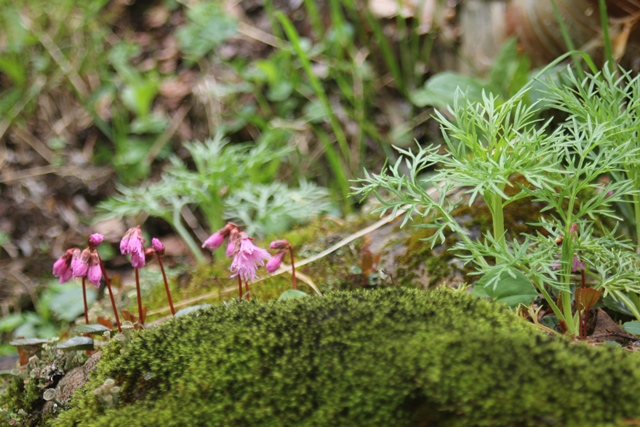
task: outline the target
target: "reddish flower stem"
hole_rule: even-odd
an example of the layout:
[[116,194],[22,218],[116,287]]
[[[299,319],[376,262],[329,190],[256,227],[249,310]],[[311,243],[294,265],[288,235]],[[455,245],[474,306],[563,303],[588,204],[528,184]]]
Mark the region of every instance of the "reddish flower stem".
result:
[[84,311],[86,324],[89,324],[88,309],[87,297],[86,292],[86,278],[84,275],[82,278],[83,302],[84,300]]
[[245,289],[246,299],[249,300],[250,300],[249,285],[248,279],[246,282],[245,280]]
[[141,291],[139,277],[139,269],[134,267],[136,284],[137,298],[139,317],[139,321],[141,325],[144,325],[144,316],[141,297]]
[[108,289],[113,310],[119,332],[122,332],[121,324],[119,318],[115,301],[108,276],[105,267],[99,255],[98,258],[100,266],[106,285]]
[[175,311],[172,300],[169,287],[168,282],[163,264],[162,260],[160,255],[156,252],[157,257],[159,265],[160,266],[164,282],[166,292],[171,311],[173,316],[175,316]]
[[242,281],[239,275],[238,276],[239,295],[239,300],[241,300],[243,295],[242,294]]
[[293,249],[291,245],[289,245],[289,251],[291,260],[292,274],[292,281],[293,289],[297,291],[297,284],[295,271],[294,258]]

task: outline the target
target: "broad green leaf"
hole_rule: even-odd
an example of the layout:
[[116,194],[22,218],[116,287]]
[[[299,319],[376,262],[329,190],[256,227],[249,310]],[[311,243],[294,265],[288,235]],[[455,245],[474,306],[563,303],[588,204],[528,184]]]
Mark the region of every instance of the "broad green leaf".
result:
[[464,93],[469,101],[482,101],[482,92],[487,88],[487,84],[476,78],[453,72],[444,72],[436,75],[427,81],[422,89],[415,91],[411,96],[411,100],[417,107],[434,106],[440,108],[445,108],[449,105],[452,105],[458,87]]
[[297,298],[302,298],[310,296],[302,291],[290,289],[282,293],[278,299],[279,300],[283,300]]
[[629,321],[631,322],[626,322],[622,325],[624,330],[632,334],[640,336],[640,321]]
[[[79,316],[84,313],[84,308],[82,286],[67,285],[65,290],[53,296],[49,304],[49,308],[59,319],[70,322],[74,320]],[[97,293],[93,286],[87,283],[87,298],[89,306],[96,299]]]
[[17,339],[10,342],[9,344],[16,347],[29,346],[40,345],[48,342],[48,340],[47,339],[35,338],[20,338],[22,339]]
[[100,324],[79,324],[81,325],[76,325],[76,327],[74,328],[76,332],[81,334],[85,333],[100,334],[107,331],[110,331],[110,328]]
[[[512,308],[517,307],[521,303],[527,305],[531,303],[534,299],[538,297],[538,293],[528,278],[518,270],[503,271],[498,273],[495,270],[486,274],[476,283],[475,287],[482,287],[488,296],[498,302],[503,303]],[[497,282],[492,283],[496,275],[500,274]]]
[[93,350],[94,346],[94,342],[92,338],[81,336],[77,336],[57,345],[57,348],[63,350]]

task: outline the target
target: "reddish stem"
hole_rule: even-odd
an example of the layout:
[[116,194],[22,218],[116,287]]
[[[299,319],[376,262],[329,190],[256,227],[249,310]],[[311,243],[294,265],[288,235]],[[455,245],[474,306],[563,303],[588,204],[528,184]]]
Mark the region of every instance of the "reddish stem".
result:
[[242,282],[240,277],[238,274],[238,278],[239,294],[239,300],[243,299],[242,298]]
[[120,323],[116,305],[112,290],[110,284],[110,282],[103,263],[99,255],[98,256],[99,264],[109,293],[112,306],[118,329],[119,332],[122,332],[121,323]]
[[249,285],[248,279],[246,282],[245,280],[245,289],[246,299],[249,300],[250,300]]
[[291,260],[292,274],[292,279],[293,289],[296,290],[297,290],[297,284],[295,271],[294,258],[293,249],[290,245],[289,247],[289,251]]
[[88,309],[87,297],[86,292],[86,277],[84,276],[83,275],[82,280],[83,298],[84,304],[84,308],[85,318],[86,324],[89,324]]
[[169,287],[168,282],[163,264],[162,260],[160,255],[156,252],[157,257],[161,270],[167,295],[168,300],[171,310],[173,316],[175,316],[175,311],[172,300]]
[[144,325],[144,316],[141,298],[141,293],[139,277],[139,269],[134,267],[136,284],[137,296],[138,308],[139,316],[139,320],[141,325]]

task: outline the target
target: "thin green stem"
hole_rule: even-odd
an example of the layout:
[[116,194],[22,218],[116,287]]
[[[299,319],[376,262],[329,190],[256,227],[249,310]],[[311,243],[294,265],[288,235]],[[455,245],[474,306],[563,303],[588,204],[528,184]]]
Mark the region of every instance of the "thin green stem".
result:
[[571,55],[576,71],[581,81],[584,77],[584,74],[582,70],[578,55],[575,52],[575,47],[562,17],[560,13],[555,0],[550,0],[551,2],[554,14],[560,28],[562,36],[568,51],[572,52]]
[[203,264],[207,261],[204,255],[203,255],[200,247],[195,241],[192,237],[189,232],[182,224],[180,218],[180,211],[178,210],[173,212],[173,218],[165,218],[173,227],[183,240],[186,244],[199,264]]
[[640,194],[633,194],[633,205],[635,217],[636,239],[636,252],[640,254]]
[[505,243],[504,215],[503,210],[503,204],[502,197],[497,194],[493,194],[490,201],[491,205],[492,220],[493,226],[493,231],[494,237],[499,244],[504,247]]
[[599,0],[599,7],[602,33],[603,37],[605,56],[607,62],[607,66],[612,73],[615,68],[615,64],[613,55],[612,46],[609,30],[608,15],[605,0]]
[[319,79],[313,71],[310,59],[300,43],[300,38],[295,28],[289,19],[281,12],[277,12],[276,14],[296,54],[309,81],[309,82],[329,119],[330,124],[338,142],[338,144],[346,162],[349,167],[348,174],[351,175],[353,166],[351,162],[348,141],[340,123],[336,116]]

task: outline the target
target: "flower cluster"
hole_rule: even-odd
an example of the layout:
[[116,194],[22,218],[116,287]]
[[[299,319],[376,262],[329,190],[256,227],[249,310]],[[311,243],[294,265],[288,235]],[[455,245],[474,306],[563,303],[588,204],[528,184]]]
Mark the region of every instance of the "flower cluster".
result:
[[218,248],[223,244],[226,238],[228,241],[226,251],[227,257],[234,257],[230,269],[232,273],[231,278],[238,277],[239,285],[239,297],[242,298],[242,281],[244,280],[248,291],[248,283],[255,281],[258,268],[264,266],[266,261],[271,260],[271,255],[264,249],[260,248],[252,243],[252,239],[244,232],[240,232],[237,225],[233,223],[227,223],[223,228],[217,231],[203,242],[202,248],[207,248],[213,251]]
[[145,266],[146,261],[144,245],[144,240],[142,237],[142,232],[139,226],[129,229],[125,234],[120,243],[120,250],[123,255],[127,254],[131,254],[131,263],[134,268],[141,268]]
[[96,247],[102,243],[104,238],[101,234],[95,233],[90,236],[88,240],[88,247],[83,250],[76,248],[69,249],[53,264],[53,275],[59,278],[59,283],[64,283],[73,278],[81,278],[86,277],[95,287],[99,287],[102,276],[102,270],[99,256]]

